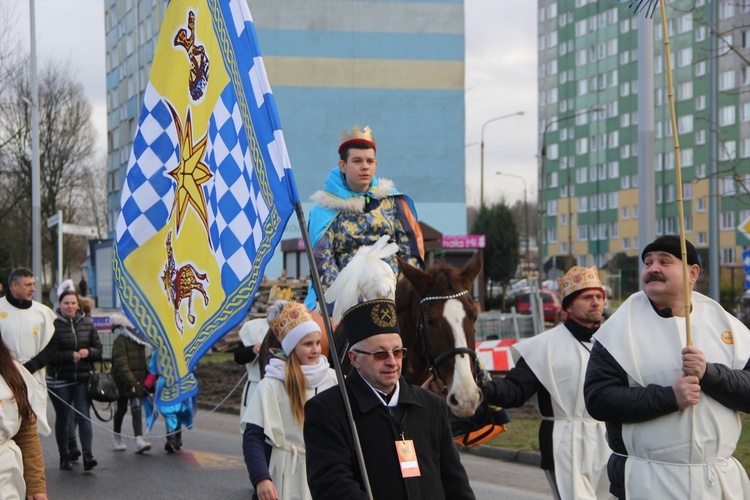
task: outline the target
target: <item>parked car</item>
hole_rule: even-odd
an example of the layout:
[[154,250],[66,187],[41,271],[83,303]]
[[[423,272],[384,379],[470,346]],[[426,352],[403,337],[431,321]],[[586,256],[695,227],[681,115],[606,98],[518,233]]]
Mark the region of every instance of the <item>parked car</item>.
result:
[[[542,300],[544,315],[544,321],[556,324],[565,320],[567,315],[563,309],[561,300],[558,294],[551,290],[543,289],[539,292]],[[519,296],[519,300],[516,309],[519,314],[531,314],[531,305],[530,292],[525,292]]]

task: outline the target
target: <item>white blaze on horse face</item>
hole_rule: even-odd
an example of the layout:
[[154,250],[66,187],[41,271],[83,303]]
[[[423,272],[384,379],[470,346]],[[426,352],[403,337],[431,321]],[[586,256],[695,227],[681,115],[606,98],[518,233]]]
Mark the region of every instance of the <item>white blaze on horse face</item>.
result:
[[[455,363],[452,383],[446,400],[453,414],[459,417],[471,417],[481,401],[481,393],[474,380],[471,369],[472,358],[468,355],[455,355]],[[465,333],[463,327],[463,321],[466,315],[463,304],[458,299],[448,299],[444,306],[443,315],[453,331],[455,348],[464,348],[468,347]]]

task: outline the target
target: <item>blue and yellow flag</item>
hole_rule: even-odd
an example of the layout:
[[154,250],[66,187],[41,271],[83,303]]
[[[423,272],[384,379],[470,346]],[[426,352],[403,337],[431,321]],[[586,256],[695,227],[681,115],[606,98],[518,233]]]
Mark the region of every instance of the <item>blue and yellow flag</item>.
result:
[[123,307],[144,338],[154,346],[164,387],[157,399],[160,404],[174,404],[196,394],[199,386],[191,374],[200,358],[227,332],[244,319],[267,264],[299,199],[274,101],[261,56],[250,12],[244,0],[172,0],[166,9],[123,188],[116,230],[117,240],[113,271]]

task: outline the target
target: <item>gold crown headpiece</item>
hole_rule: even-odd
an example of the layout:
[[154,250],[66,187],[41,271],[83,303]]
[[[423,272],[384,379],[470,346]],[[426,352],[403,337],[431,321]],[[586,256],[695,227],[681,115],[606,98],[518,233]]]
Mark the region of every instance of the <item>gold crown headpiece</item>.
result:
[[281,343],[283,349],[287,354],[291,354],[298,342],[307,335],[313,332],[319,332],[320,328],[313,320],[306,306],[303,304],[295,302],[282,302],[277,303],[284,304],[277,318],[269,319],[269,324],[272,330]]
[[602,284],[600,280],[596,266],[590,268],[586,268],[578,266],[574,266],[562,277],[557,279],[561,295],[563,299],[573,293],[580,290],[591,288],[598,288],[602,289]]
[[374,136],[369,126],[365,126],[363,131],[357,124],[350,130],[344,129],[339,137],[339,146],[338,151],[340,151],[347,146],[353,143],[364,143],[369,145],[376,150],[376,146]]
[[293,297],[293,293],[291,287],[283,287],[276,285],[271,287],[269,294],[269,300],[280,300],[291,301]]

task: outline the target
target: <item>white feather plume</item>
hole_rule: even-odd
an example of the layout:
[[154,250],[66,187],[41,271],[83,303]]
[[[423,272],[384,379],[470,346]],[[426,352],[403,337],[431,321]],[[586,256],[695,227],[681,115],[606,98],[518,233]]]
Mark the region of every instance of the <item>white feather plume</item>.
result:
[[394,243],[388,243],[389,235],[384,235],[373,245],[360,247],[349,263],[339,272],[338,276],[325,294],[326,303],[334,303],[333,316],[334,323],[339,323],[344,313],[350,308],[360,302],[360,298],[365,301],[383,298],[395,299],[396,277],[390,266],[383,259],[398,253],[398,245]]

